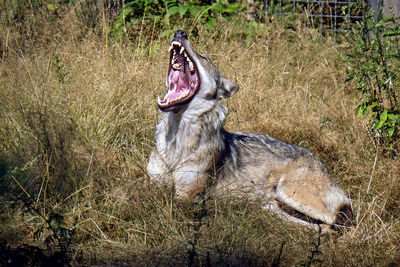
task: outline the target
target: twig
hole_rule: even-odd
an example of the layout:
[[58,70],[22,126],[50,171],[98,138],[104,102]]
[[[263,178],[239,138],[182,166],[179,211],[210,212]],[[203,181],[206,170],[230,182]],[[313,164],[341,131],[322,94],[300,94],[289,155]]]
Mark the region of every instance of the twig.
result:
[[108,240],[107,239],[107,238],[105,234],[104,233],[96,223],[93,219],[90,218],[90,220],[94,223],[96,227],[102,235],[104,239]]

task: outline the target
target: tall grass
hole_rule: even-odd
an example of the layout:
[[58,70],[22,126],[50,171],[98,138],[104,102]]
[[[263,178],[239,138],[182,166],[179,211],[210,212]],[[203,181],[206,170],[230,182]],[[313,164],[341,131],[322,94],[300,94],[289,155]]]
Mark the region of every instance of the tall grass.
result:
[[[1,236],[3,253],[2,262],[16,262],[18,256],[32,265],[52,260],[73,265],[110,264],[211,265],[223,264],[242,265],[309,265],[319,263],[326,265],[354,265],[399,264],[400,212],[400,167],[397,159],[383,158],[369,135],[366,123],[355,116],[359,97],[353,91],[353,84],[345,82],[345,66],[342,53],[347,47],[346,43],[338,44],[333,39],[298,25],[296,29],[286,29],[279,20],[251,26],[251,32],[239,21],[219,21],[212,32],[197,23],[195,32],[188,22],[182,21],[181,27],[192,35],[195,49],[207,53],[225,75],[240,86],[239,92],[227,101],[229,111],[227,129],[268,133],[282,140],[307,147],[319,156],[327,166],[336,182],[351,196],[356,216],[356,226],[342,236],[324,235],[282,221],[249,200],[231,195],[219,198],[207,195],[186,203],[175,202],[172,191],[152,183],[145,171],[148,157],[154,144],[152,131],[157,121],[156,96],[163,94],[167,67],[169,38],[160,38],[150,30],[142,30],[128,41],[110,43],[107,38],[108,28],[104,23],[93,29],[83,29],[72,15],[64,17],[57,27],[21,44],[19,31],[2,26],[0,34],[2,54],[0,66],[0,113]],[[39,249],[43,254],[32,253],[32,248]]]

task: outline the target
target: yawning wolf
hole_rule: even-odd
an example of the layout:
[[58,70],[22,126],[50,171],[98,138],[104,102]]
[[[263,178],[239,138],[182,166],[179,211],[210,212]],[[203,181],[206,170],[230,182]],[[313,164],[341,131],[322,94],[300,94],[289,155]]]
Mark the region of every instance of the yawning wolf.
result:
[[[333,226],[350,224],[353,215],[350,200],[332,180],[323,164],[307,149],[280,141],[267,135],[254,133],[228,132],[223,128],[227,109],[222,99],[232,96],[239,89],[236,85],[220,74],[216,66],[205,55],[195,52],[184,31],[178,30],[175,34],[169,49],[170,57],[166,83],[168,90],[163,98],[158,100],[158,106],[163,115],[155,129],[156,145],[150,156],[148,171],[150,177],[164,183],[174,186],[177,197],[181,199],[192,198],[207,188],[216,192],[223,192],[227,190],[244,193],[250,197],[260,200],[263,206],[283,218],[316,228],[315,223],[323,223]],[[296,218],[293,213],[302,214]],[[303,220],[304,216],[310,219]]]

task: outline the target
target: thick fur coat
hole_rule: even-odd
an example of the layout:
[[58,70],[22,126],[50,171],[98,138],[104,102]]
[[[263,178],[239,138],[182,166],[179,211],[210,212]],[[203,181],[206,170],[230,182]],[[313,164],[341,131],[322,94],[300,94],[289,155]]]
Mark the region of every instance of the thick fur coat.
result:
[[[274,212],[282,218],[310,226],[315,226],[315,222],[321,222],[330,225],[350,225],[353,214],[350,200],[332,180],[322,162],[308,150],[299,146],[286,143],[264,134],[235,132],[228,132],[223,128],[225,121],[227,109],[222,99],[232,96],[239,89],[236,85],[221,75],[215,65],[205,56],[194,51],[184,31],[177,31],[171,45],[171,60],[167,80],[168,91],[163,99],[158,102],[160,108],[163,112],[160,120],[155,129],[156,144],[149,161],[148,170],[150,177],[160,182],[174,186],[177,197],[181,199],[188,199],[192,198],[207,188],[217,193],[223,193],[227,190],[245,194],[260,201],[263,207]],[[313,220],[304,220],[291,214],[288,209],[300,213]]]

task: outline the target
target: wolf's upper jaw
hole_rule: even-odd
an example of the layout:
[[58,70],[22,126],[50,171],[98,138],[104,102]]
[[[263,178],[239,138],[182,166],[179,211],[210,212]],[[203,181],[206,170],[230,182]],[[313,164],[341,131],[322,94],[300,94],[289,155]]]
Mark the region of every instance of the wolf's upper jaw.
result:
[[158,99],[158,105],[160,109],[164,110],[187,101],[193,97],[199,87],[200,81],[198,70],[196,64],[186,51],[185,45],[181,42],[174,39],[169,49],[170,54],[170,58],[167,79],[168,90],[162,99]]

